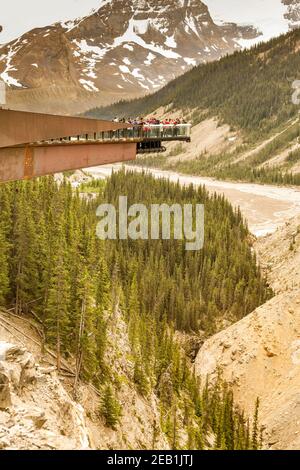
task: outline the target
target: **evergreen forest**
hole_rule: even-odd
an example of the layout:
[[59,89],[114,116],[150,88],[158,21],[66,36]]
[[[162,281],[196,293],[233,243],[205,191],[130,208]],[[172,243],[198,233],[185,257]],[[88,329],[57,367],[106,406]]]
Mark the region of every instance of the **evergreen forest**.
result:
[[[239,210],[234,210],[224,197],[208,194],[205,188],[183,187],[164,180],[156,180],[148,175],[122,171],[113,175],[106,181],[93,181],[74,190],[66,178],[59,185],[53,177],[0,185],[0,305],[24,317],[34,315],[43,325],[45,344],[55,352],[59,371],[62,359],[71,361],[75,368],[75,388],[79,380],[92,384],[102,396],[99,412],[109,427],[116,429],[122,417],[122,406],[118,399],[118,380],[107,363],[107,345],[109,340],[108,321],[118,311],[122,313],[127,326],[134,369],[133,382],[139,394],[147,399],[152,393],[159,399],[161,412],[161,427],[173,448],[202,449],[211,448],[207,438],[212,432],[215,437],[213,449],[256,449],[261,446],[262,438],[258,422],[258,402],[251,425],[234,402],[231,390],[220,378],[213,384],[199,384],[190,361],[184,351],[178,338],[182,334],[201,334],[206,337],[222,329],[223,325],[236,322],[271,297],[272,293],[261,274],[251,247],[251,237]],[[103,202],[118,204],[119,195],[128,195],[128,203],[202,203],[205,207],[205,241],[203,251],[187,252],[183,240],[99,240],[96,236],[96,208]],[[185,437],[182,441],[182,429]]]

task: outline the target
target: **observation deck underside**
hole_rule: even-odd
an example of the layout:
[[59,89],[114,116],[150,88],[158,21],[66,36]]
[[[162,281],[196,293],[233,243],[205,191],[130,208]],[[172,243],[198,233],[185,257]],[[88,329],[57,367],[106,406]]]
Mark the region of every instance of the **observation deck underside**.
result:
[[161,142],[178,141],[190,142],[190,132],[191,126],[187,124],[176,126],[153,125],[145,127],[132,125],[127,123],[119,123],[83,118],[31,113],[0,109],[0,182],[26,179],[55,173],[111,163],[131,161],[135,159],[138,153],[158,153],[166,150]]

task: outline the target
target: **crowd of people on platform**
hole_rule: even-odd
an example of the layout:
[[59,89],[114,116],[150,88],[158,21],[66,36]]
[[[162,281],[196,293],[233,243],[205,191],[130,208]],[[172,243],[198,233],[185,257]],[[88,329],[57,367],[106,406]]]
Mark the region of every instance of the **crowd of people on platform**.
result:
[[115,117],[112,122],[123,123],[127,123],[132,125],[137,126],[145,127],[154,125],[173,126],[177,126],[185,124],[188,124],[186,120],[182,118],[169,118],[159,119],[155,117],[146,118],[140,117],[134,119],[130,118],[127,119]]

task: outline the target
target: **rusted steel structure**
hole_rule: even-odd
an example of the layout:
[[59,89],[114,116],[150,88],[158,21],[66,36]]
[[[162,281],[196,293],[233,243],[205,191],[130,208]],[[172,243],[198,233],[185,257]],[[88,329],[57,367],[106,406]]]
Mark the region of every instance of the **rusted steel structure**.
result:
[[[50,115],[0,109],[0,182],[27,179],[38,176],[110,163],[130,161],[136,159],[137,145],[138,139],[116,140],[102,139],[96,140],[97,135],[104,135],[109,132],[116,132],[122,129],[127,129],[131,126],[126,123],[119,123],[85,118]],[[94,140],[88,140],[91,135]]]
[[32,113],[0,109],[0,182],[4,182],[31,178],[65,171],[91,167],[111,163],[131,161],[136,158],[137,153],[157,153],[167,151],[161,142],[178,141],[190,142],[191,124],[173,125],[136,125],[84,118]]

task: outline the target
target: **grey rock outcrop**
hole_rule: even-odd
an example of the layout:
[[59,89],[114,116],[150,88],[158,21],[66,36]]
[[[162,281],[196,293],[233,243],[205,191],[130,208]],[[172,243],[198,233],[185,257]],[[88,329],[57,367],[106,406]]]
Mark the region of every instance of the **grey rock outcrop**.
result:
[[24,348],[0,340],[0,449],[13,450],[57,449],[61,450],[68,449],[90,449],[89,433],[86,426],[84,409],[73,401],[59,380],[53,368],[40,367],[36,362],[34,356]]

